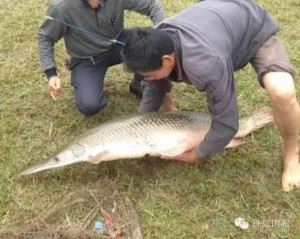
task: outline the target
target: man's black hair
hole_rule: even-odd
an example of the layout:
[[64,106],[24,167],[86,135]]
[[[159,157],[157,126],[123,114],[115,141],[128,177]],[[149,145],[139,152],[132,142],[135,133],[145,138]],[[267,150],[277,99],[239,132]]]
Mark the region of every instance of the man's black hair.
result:
[[167,33],[161,30],[149,27],[147,28],[136,28],[130,30],[129,36],[125,42],[125,45],[121,53],[124,63],[127,69],[134,72],[141,71],[147,72],[156,70],[162,67],[162,56],[172,54],[174,51],[174,47],[172,39]]

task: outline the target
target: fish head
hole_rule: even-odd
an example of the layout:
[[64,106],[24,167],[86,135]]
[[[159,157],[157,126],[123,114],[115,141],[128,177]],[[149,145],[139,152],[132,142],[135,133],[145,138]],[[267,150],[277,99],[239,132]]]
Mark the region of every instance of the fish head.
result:
[[47,160],[47,162],[40,164],[28,169],[21,173],[21,175],[26,175],[31,174],[50,169],[55,168],[61,167],[72,164],[80,162],[86,161],[87,157],[87,151],[85,146],[81,144],[77,143],[71,145],[56,155]]

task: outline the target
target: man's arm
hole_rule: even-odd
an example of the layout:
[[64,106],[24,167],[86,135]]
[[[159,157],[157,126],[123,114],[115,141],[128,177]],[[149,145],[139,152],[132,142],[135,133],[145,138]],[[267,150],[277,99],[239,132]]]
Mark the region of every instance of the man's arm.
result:
[[201,143],[196,148],[196,155],[200,158],[214,154],[224,149],[237,132],[239,127],[238,122],[238,111],[233,69],[232,64],[230,59],[216,59],[215,64],[211,64],[207,70],[210,72],[210,79],[207,84],[206,88],[208,105],[208,109],[212,118],[212,122],[209,130]]
[[203,140],[197,136],[193,138],[189,138],[187,142],[187,150],[181,154],[170,157],[163,156],[163,158],[170,160],[176,160],[191,163],[200,158],[204,158],[220,151],[224,149],[236,134],[238,130],[238,117],[237,102],[231,60],[221,60],[216,57],[207,57],[207,65],[201,67],[194,64],[195,68],[192,71],[195,77],[190,81],[195,85],[197,89],[202,91],[204,87],[207,92],[208,106],[212,119],[212,122],[209,130]]
[[[62,24],[60,24],[54,21],[49,20],[45,20],[45,21],[40,28],[38,32],[38,38],[37,36],[38,44],[38,49],[40,61],[43,70],[47,76],[48,79],[53,76],[57,76],[55,60],[54,59],[54,46],[57,41],[62,38],[67,28]],[[53,4],[48,8],[48,15],[55,18],[63,20],[60,13]]]
[[[38,49],[41,66],[49,81],[48,84],[48,89],[51,96],[55,101],[59,95],[63,93],[63,90],[60,85],[61,80],[58,75],[54,57],[54,46],[57,41],[62,38],[67,28],[61,24],[59,24],[54,21],[49,20],[45,20],[45,21],[40,28],[38,32]],[[48,9],[47,15],[62,20],[60,17],[59,10],[52,4]]]
[[164,20],[165,16],[163,8],[159,0],[126,0],[125,3],[125,9],[135,11],[144,15],[149,16],[151,20],[155,25]]
[[148,112],[154,111],[158,111],[162,104],[166,93],[170,92],[171,86],[171,82],[167,79],[163,79],[165,80],[152,81],[144,80],[141,84],[145,87],[143,91],[143,97],[140,104],[139,108],[139,112],[143,113]]

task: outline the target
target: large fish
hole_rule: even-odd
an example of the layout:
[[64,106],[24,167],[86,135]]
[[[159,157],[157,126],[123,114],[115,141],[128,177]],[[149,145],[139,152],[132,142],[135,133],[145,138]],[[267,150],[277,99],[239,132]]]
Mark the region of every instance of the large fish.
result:
[[[211,119],[208,114],[197,112],[174,111],[172,112],[155,112],[136,115],[135,116],[108,122],[87,131],[79,137],[64,150],[44,163],[33,167],[23,172],[22,175],[30,174],[45,170],[64,166],[80,162],[90,162],[96,164],[105,161],[130,158],[141,158],[146,155],[155,156],[174,156],[184,152],[187,148],[187,142],[191,139],[197,138],[199,140],[203,139],[211,124]],[[244,142],[239,139],[273,121],[273,117],[270,109],[264,109],[249,117],[242,118],[239,123],[239,131],[227,147],[236,147]]]

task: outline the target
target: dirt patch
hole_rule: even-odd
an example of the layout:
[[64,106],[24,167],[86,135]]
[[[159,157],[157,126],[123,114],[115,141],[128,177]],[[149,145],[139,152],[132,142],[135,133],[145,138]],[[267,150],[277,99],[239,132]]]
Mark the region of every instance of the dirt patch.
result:
[[[95,183],[91,189],[81,189],[67,196],[60,204],[55,206],[49,211],[43,212],[35,218],[21,227],[17,228],[8,229],[0,231],[0,239],[95,239],[99,238],[130,239],[143,239],[139,224],[138,218],[133,204],[129,198],[121,194],[113,182],[108,180],[102,181]],[[95,223],[103,225],[103,230],[95,230]]]

